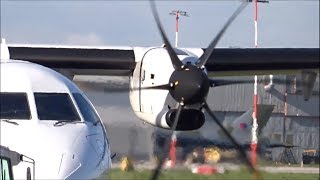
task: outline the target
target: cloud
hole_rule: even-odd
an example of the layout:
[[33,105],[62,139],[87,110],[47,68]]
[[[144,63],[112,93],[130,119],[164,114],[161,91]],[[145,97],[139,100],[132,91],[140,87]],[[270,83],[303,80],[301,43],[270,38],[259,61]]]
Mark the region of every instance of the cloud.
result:
[[94,33],[91,33],[87,34],[73,34],[69,35],[66,39],[66,44],[71,45],[101,45],[105,45],[105,44],[101,37],[100,37]]

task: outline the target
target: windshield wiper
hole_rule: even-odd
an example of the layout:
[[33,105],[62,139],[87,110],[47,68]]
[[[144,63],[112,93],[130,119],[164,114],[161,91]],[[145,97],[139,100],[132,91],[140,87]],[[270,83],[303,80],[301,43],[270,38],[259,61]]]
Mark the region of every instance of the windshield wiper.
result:
[[19,125],[17,122],[11,121],[8,119],[0,119],[3,121],[11,124],[18,125]]
[[83,123],[85,123],[79,120],[62,120],[57,122],[56,122],[52,125],[55,126],[62,126],[68,124],[72,124]]
[[96,126],[100,123],[102,122],[98,121],[95,121],[97,122],[92,122],[94,126]]

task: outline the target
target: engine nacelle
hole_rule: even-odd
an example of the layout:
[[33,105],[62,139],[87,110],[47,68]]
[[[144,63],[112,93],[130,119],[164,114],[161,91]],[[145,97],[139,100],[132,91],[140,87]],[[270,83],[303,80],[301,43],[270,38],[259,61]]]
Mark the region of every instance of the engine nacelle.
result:
[[[193,109],[182,109],[179,120],[177,125],[176,130],[185,131],[190,130],[194,130],[199,129],[203,125],[205,121],[205,117],[203,112],[201,110]],[[170,128],[172,127],[176,115],[177,109],[170,109],[166,114],[165,116],[166,122]]]
[[[130,91],[129,95],[130,99],[130,103],[134,112],[141,120],[161,128],[170,129],[174,119],[178,102],[171,96],[168,90],[154,89],[144,89],[145,87],[149,87],[166,84],[168,83],[174,69],[166,48],[157,48],[135,49],[136,62],[136,66],[132,75],[130,78]],[[203,112],[200,111],[200,104],[196,104],[191,106],[185,107],[182,111],[176,130],[192,130],[199,129],[204,124],[205,118]],[[192,52],[185,49],[175,49],[176,52],[180,60],[185,64],[190,63],[194,64],[202,53],[202,49],[194,49]]]

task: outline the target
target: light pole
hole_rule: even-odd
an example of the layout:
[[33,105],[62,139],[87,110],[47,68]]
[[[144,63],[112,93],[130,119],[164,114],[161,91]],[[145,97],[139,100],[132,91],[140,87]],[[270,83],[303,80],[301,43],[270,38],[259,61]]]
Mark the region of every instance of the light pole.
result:
[[186,13],[188,12],[178,10],[174,10],[176,11],[172,11],[172,12],[168,14],[173,15],[177,16],[176,17],[176,34],[175,43],[175,47],[178,47],[178,38],[179,22],[179,16],[183,16],[188,17],[190,16]]

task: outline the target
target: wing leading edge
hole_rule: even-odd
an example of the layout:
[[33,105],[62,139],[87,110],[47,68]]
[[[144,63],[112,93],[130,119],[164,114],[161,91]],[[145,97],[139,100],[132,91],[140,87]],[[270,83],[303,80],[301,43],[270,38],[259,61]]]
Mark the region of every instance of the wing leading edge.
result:
[[121,49],[111,48],[99,48],[59,47],[19,47],[9,46],[10,58],[13,59],[24,60],[39,64],[51,68],[60,70],[65,71],[72,75],[112,75],[125,76],[129,75],[134,70],[135,66],[135,58],[133,49],[125,48]]
[[[11,59],[15,59],[24,60],[43,65],[55,69],[66,71],[73,75],[107,75],[128,76],[133,72],[136,62],[135,58],[137,53],[146,53],[144,52],[136,52],[135,48],[106,47],[108,48],[74,47],[45,47],[9,46],[9,50]],[[216,48],[207,62],[206,67],[208,71],[213,73],[218,76],[233,75],[237,72],[244,75],[261,74],[273,74],[277,71],[282,74],[295,73],[302,69],[312,69],[319,70],[319,48],[236,48]]]
[[319,48],[243,48],[245,49],[240,48],[236,49],[228,48],[216,48],[213,53],[207,62],[206,67],[209,72],[215,72],[215,74],[228,75],[234,75],[234,71],[244,75],[273,74],[282,74],[295,73],[299,70],[306,69],[311,69],[319,71]]

